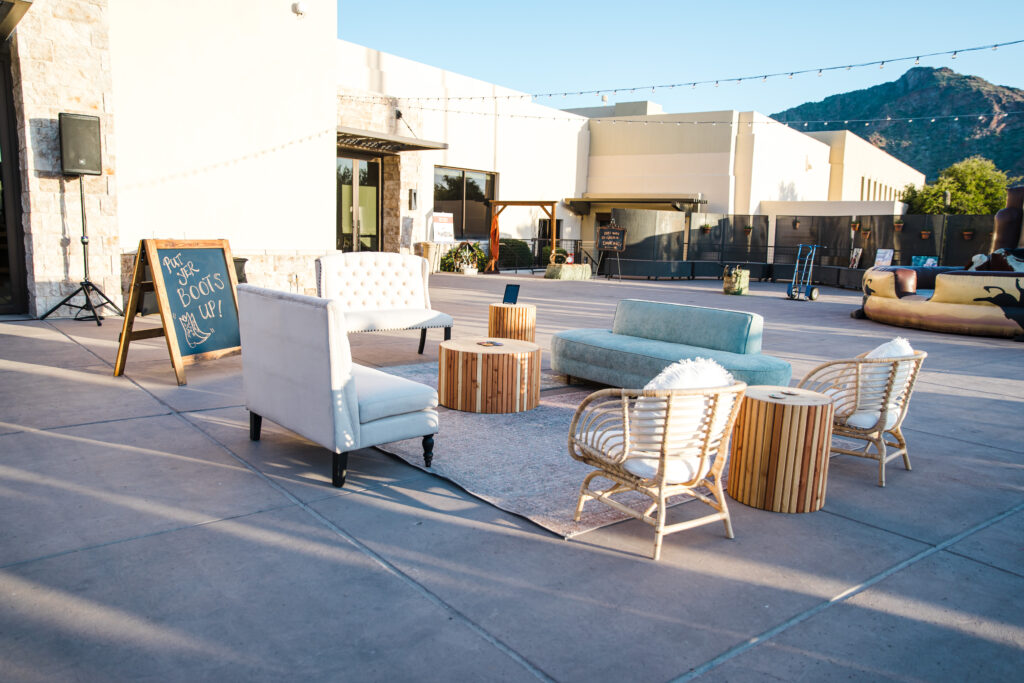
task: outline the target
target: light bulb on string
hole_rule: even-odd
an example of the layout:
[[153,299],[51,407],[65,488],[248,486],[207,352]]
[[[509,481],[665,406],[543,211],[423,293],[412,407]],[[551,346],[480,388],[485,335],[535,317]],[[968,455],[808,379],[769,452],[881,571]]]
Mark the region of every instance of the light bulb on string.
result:
[[886,62],[882,61],[879,66],[880,69],[884,69],[885,65],[885,63]]
[[956,59],[957,57],[958,52],[956,51],[955,50],[952,54],[951,59]]
[[920,57],[916,57],[914,63],[915,65],[919,65],[920,63]]
[[819,69],[817,74],[820,78],[823,74],[823,73],[822,69]]

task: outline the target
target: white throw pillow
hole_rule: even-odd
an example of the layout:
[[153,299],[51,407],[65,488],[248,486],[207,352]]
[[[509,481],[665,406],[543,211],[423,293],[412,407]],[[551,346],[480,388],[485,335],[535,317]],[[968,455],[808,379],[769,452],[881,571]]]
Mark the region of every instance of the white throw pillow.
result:
[[[914,358],[914,352],[908,340],[901,337],[897,337],[876,347],[867,353],[865,357],[869,359],[898,358]],[[910,362],[899,364],[894,382],[894,391],[886,408],[889,412],[885,428],[891,427],[895,420],[893,414],[898,408],[899,399],[903,392],[912,366]],[[864,420],[873,423],[878,419],[882,409],[880,392],[862,391],[857,406],[857,413],[866,413]],[[878,387],[888,379],[891,368],[888,364],[882,365],[866,365],[863,370],[866,386]]]
[[900,358],[914,355],[914,351],[906,338],[898,337],[878,346],[866,354],[867,358],[875,359],[880,358]]
[[[685,463],[668,463],[669,481],[675,483],[692,479],[699,467],[697,458],[703,441],[698,438],[704,411],[705,399],[699,396],[674,399],[672,418],[667,435],[663,428],[666,399],[643,397],[637,399],[632,416],[631,440],[634,454],[638,451],[658,451],[663,441],[671,457],[688,459]],[[734,381],[732,375],[714,360],[703,358],[695,358],[677,362],[667,367],[645,386],[644,390],[689,389],[702,389],[731,386]],[[652,477],[657,469],[657,456],[626,460],[623,467],[639,476]],[[715,422],[710,428],[716,434],[722,430],[731,410],[733,396],[721,402]],[[709,463],[705,462],[700,475],[706,473]]]
[[663,370],[643,388],[648,390],[706,388],[729,386],[733,381],[732,375],[719,364],[711,359],[700,358],[679,361],[670,365]]

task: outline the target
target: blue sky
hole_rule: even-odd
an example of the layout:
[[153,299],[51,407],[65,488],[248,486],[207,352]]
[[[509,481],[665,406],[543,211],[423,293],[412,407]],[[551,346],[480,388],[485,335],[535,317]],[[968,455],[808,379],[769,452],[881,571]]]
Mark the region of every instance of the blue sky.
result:
[[[768,2],[568,1],[466,2],[459,0],[432,3],[398,0],[382,3],[339,1],[338,36],[345,40],[530,93],[539,93],[636,87],[640,90],[609,95],[610,102],[648,99],[660,103],[667,113],[724,109],[755,110],[768,114],[835,94],[894,80],[914,65],[912,61],[870,67],[750,81],[650,91],[650,85],[733,78],[898,58],[1024,39],[1024,1],[938,1]],[[1024,88],[1024,43],[1013,46],[921,60],[921,66],[947,66],[958,72],[980,76],[996,84]],[[601,105],[598,95],[536,99],[536,102],[560,108]]]

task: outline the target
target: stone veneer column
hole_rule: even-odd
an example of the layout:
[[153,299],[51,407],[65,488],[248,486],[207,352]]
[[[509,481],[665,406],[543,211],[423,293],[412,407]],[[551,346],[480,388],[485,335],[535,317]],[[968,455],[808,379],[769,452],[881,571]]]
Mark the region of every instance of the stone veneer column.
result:
[[[77,287],[83,276],[81,209],[77,178],[61,176],[57,113],[64,112],[100,116],[103,176],[84,176],[85,206],[89,239],[90,280],[121,306],[121,266],[115,176],[114,122],[111,107],[112,82],[108,41],[107,0],[51,0],[35,3],[21,21],[12,40],[12,77],[18,134],[29,302],[29,312],[39,317]],[[64,307],[53,315],[62,318],[76,312]]]
[[[420,188],[421,152],[405,152],[397,155],[382,157],[382,241],[381,250],[391,252],[399,252],[403,247],[401,239],[403,221],[409,219],[413,225],[409,248],[414,242],[423,241],[427,238],[422,222],[423,208],[431,200],[433,187]],[[395,109],[402,109],[403,117],[413,130],[421,130],[422,114],[414,107],[401,108],[398,100],[367,91],[355,91],[341,90],[338,94],[338,126],[412,137],[411,131],[395,117]],[[417,190],[419,208],[413,211],[408,208],[409,190]]]

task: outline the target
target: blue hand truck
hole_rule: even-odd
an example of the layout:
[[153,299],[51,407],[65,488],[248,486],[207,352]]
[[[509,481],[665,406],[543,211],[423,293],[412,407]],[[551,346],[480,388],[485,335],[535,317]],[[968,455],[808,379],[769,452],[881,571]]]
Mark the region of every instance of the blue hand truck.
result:
[[817,287],[812,286],[812,279],[814,260],[817,249],[827,249],[824,245],[808,244],[799,244],[794,268],[793,281],[787,286],[787,297],[793,300],[807,300],[814,301],[819,297],[819,291]]

